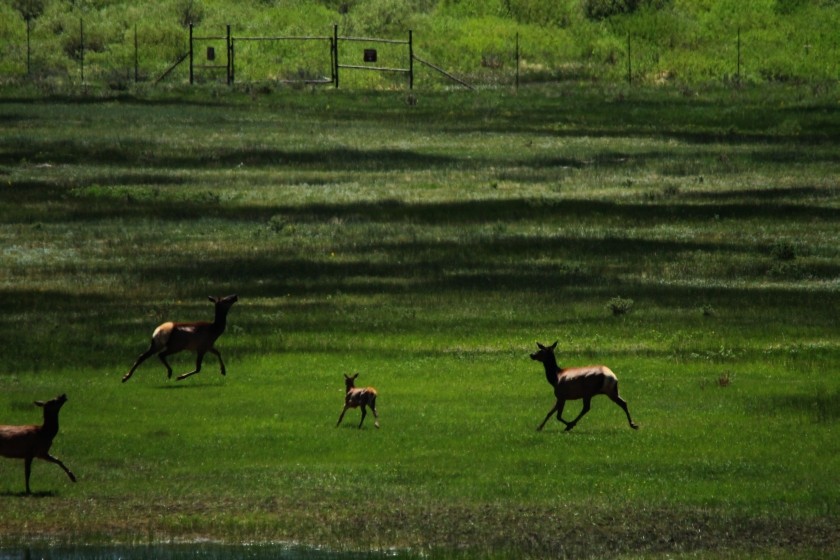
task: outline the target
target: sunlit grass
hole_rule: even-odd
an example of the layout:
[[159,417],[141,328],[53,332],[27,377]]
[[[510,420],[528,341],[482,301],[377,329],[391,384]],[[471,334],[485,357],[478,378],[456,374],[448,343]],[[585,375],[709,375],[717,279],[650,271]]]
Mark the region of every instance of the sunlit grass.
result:
[[[461,549],[481,558],[516,550],[521,556],[596,556],[770,551],[773,555],[831,549],[837,541],[834,434],[838,408],[836,323],[838,279],[838,162],[832,138],[781,133],[775,114],[754,98],[711,98],[699,108],[661,92],[640,92],[621,101],[594,89],[561,98],[542,90],[509,95],[431,95],[413,109],[395,94],[285,94],[252,100],[233,92],[203,103],[8,102],[0,107],[10,133],[0,140],[0,332],[5,346],[0,372],[4,424],[38,421],[31,400],[69,393],[54,451],[80,476],[75,486],[48,463],[36,463],[32,486],[44,499],[23,500],[20,462],[0,461],[1,542],[23,542],[35,535],[62,540],[141,542],[207,538],[231,542],[298,542],[352,549],[407,547],[449,557]],[[119,382],[160,321],[212,320],[207,294],[239,293],[220,344],[230,374],[222,378],[215,357],[207,356],[201,374],[184,382],[166,381],[163,365],[149,359],[126,385]],[[541,434],[535,428],[554,401],[540,367],[527,358],[535,343],[556,341],[561,365],[607,364],[615,371],[640,432],[630,431],[620,410],[602,396],[570,434],[553,420]],[[342,374],[355,372],[380,391],[381,429],[355,430],[358,410],[335,429],[342,402]],[[836,125],[837,111],[812,112],[804,103],[801,118]],[[735,104],[739,130],[731,132],[719,116]],[[172,357],[176,374],[193,368],[192,356]],[[633,300],[623,314],[613,315],[609,304]],[[566,417],[580,410],[580,401],[567,404]],[[361,487],[370,504],[356,506]]]

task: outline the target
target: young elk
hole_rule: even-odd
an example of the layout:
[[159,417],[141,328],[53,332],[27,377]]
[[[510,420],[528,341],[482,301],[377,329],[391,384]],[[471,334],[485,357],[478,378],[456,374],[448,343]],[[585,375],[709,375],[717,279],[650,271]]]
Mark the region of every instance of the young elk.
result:
[[[603,393],[624,410],[631,428],[638,429],[631,419],[626,402],[619,396],[617,376],[605,365],[596,365],[583,367],[559,368],[554,353],[557,342],[547,347],[537,342],[538,351],[530,355],[531,359],[541,362],[544,367],[547,381],[553,387],[557,401],[537,430],[541,431],[549,418],[556,412],[557,420],[566,425],[566,431],[571,430],[584,415],[590,410],[590,402],[593,396]],[[583,409],[575,419],[570,422],[563,421],[562,414],[566,400],[575,400],[583,398]]]
[[128,373],[123,376],[122,382],[128,381],[138,366],[148,358],[156,353],[167,370],[168,378],[172,377],[172,369],[165,358],[170,355],[185,350],[190,350],[197,354],[195,370],[178,376],[176,380],[181,380],[200,372],[204,355],[208,352],[217,356],[220,363],[221,375],[226,375],[226,370],[222,357],[218,350],[214,347],[214,343],[225,330],[227,314],[233,304],[239,300],[236,294],[223,297],[209,297],[208,299],[215,304],[215,317],[213,323],[203,322],[192,322],[186,323],[166,322],[157,327],[153,334],[149,348],[138,357]]
[[352,376],[344,374],[346,391],[344,407],[338,420],[336,427],[340,425],[346,412],[350,408],[354,408],[361,407],[362,413],[359,429],[361,429],[364,420],[366,416],[366,407],[370,407],[376,419],[374,424],[376,428],[380,428],[376,406],[377,391],[373,387],[355,388],[355,381],[359,374],[357,373]]
[[59,410],[67,400],[67,396],[63,394],[47,402],[37,401],[33,404],[43,408],[44,421],[42,425],[0,425],[0,456],[19,459],[24,459],[26,490],[26,494],[31,494],[30,485],[31,466],[33,459],[37,458],[57,464],[66,472],[71,481],[76,482],[76,477],[60,460],[49,454],[51,444],[59,429],[58,418]]

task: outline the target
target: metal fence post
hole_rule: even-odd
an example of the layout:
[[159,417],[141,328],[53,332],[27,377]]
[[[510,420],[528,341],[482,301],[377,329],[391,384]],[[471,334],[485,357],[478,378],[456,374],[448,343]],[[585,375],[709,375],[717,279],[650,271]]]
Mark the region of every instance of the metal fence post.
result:
[[226,47],[227,63],[226,61],[227,84],[229,86],[233,83],[232,64],[231,54],[232,52],[231,25],[228,24],[226,27]]
[[409,89],[413,91],[414,75],[414,65],[413,42],[413,31],[409,29],[409,38],[408,42],[409,56]]
[[193,85],[194,81],[194,63],[193,40],[193,25],[191,22],[189,26],[189,81],[190,85]]
[[83,86],[85,82],[84,71],[84,33],[83,20],[84,19],[80,18],[80,70],[81,82]]
[[334,24],[333,48],[334,54],[334,82],[335,88],[339,88],[339,56],[338,33],[338,25]]
[[134,28],[134,82],[137,83],[139,82],[139,69],[138,46],[138,41],[137,26],[135,23]]

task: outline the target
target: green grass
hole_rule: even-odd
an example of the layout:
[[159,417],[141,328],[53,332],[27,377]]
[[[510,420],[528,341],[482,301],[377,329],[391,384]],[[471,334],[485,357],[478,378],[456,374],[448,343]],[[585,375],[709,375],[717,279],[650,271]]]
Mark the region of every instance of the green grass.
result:
[[[30,401],[68,393],[54,450],[80,479],[74,486],[57,467],[40,462],[33,469],[34,498],[24,498],[21,462],[0,461],[0,545],[38,542],[151,543],[209,538],[225,542],[293,542],[356,550],[405,548],[439,557],[558,556],[611,557],[823,557],[838,549],[837,429],[840,384],[833,372],[838,359],[838,177],[836,97],[790,88],[704,92],[692,99],[662,91],[553,88],[508,94],[425,94],[411,107],[400,93],[292,92],[253,97],[240,91],[191,90],[180,97],[22,99],[8,91],[0,104],[0,294],[1,300],[0,422],[31,423],[40,417]],[[200,374],[183,382],[166,381],[164,367],[152,358],[125,385],[119,382],[160,321],[211,319],[206,294],[240,294],[219,345],[230,373],[223,379],[211,355]],[[557,341],[561,365],[606,362],[617,374],[639,432],[628,429],[623,413],[603,396],[570,434],[556,422],[534,431],[554,402],[539,365],[527,358],[535,343]],[[356,430],[357,410],[335,429],[342,402],[342,372],[378,388],[382,428]],[[629,312],[615,317],[607,306],[617,298],[634,300]],[[172,359],[176,374],[191,369],[192,358],[182,354]]]
[[[512,86],[518,77],[524,83],[564,80],[626,83],[629,69],[634,84],[677,84],[684,87],[712,84],[810,83],[819,88],[838,81],[837,30],[840,14],[832,0],[778,0],[748,3],[719,0],[698,1],[668,0],[614,2],[610,0],[283,0],[245,0],[234,4],[220,0],[153,0],[141,3],[118,0],[47,2],[28,1],[0,3],[0,82],[30,83],[41,92],[66,87],[125,91],[154,82],[188,51],[188,22],[194,23],[195,80],[199,83],[225,82],[226,29],[229,25],[234,39],[236,81],[270,87],[289,80],[330,78],[331,57],[328,39],[338,24],[341,37],[373,37],[405,41],[412,30],[415,55],[480,87]],[[342,41],[340,49],[342,65],[363,64],[363,49],[377,48],[379,67],[407,68],[408,52],[406,45]],[[406,89],[403,73],[341,70],[341,88]],[[424,90],[452,87],[455,83],[417,62],[415,85]],[[189,78],[186,62],[167,77],[163,84],[185,84]],[[317,41],[241,41],[247,37],[302,37],[323,37]],[[27,27],[20,6],[41,7],[33,14],[27,51]],[[207,69],[207,47],[215,48],[215,69]],[[634,5],[640,8],[629,12],[615,7]]]

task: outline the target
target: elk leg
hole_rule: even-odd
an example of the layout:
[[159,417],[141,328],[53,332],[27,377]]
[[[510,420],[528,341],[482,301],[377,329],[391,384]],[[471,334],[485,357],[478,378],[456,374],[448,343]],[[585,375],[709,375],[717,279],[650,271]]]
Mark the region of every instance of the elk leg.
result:
[[361,406],[361,411],[362,413],[360,423],[358,427],[360,430],[361,428],[367,413],[366,407],[363,403]]
[[583,403],[583,407],[580,413],[575,419],[570,422],[566,422],[566,431],[570,431],[576,424],[590,409],[591,397],[589,398],[584,398]]
[[198,352],[196,362],[196,368],[192,371],[180,375],[175,379],[179,381],[191,376],[200,372],[204,355],[204,353]]
[[153,355],[156,351],[154,342],[153,341],[149,348],[136,359],[133,365],[130,369],[128,373],[123,376],[122,382],[126,382],[129,378],[130,379],[134,372],[140,364]]
[[30,481],[31,469],[33,457],[27,456],[25,459],[25,481],[26,493],[27,495],[31,494],[30,485]]
[[55,457],[48,454],[41,457],[42,459],[56,464],[60,466],[65,472],[71,480],[71,481],[76,482],[76,478],[74,474],[64,465],[62,461]]
[[563,420],[559,417],[562,412],[563,403],[558,400],[553,407],[548,413],[543,421],[537,429],[537,431],[541,431],[551,416],[556,412],[558,412],[558,419],[562,421]]
[[338,427],[341,423],[345,414],[349,407],[345,406],[342,411],[338,420],[336,427]]
[[212,348],[208,351],[213,354],[218,358],[220,365],[220,372],[222,376],[226,376],[226,369],[220,353],[217,349],[213,348]]
[[375,418],[375,424],[374,424],[376,428],[379,428],[380,426],[378,418],[378,413],[375,406],[375,398],[371,403],[371,408]]
[[618,394],[616,389],[615,395],[608,395],[610,399],[623,409],[627,417],[630,427],[634,429],[638,429],[637,425],[633,423],[628,409],[627,404]]
[[167,351],[165,351],[158,354],[159,359],[167,369],[167,378],[172,378],[172,368],[166,360],[165,357],[171,354]]

